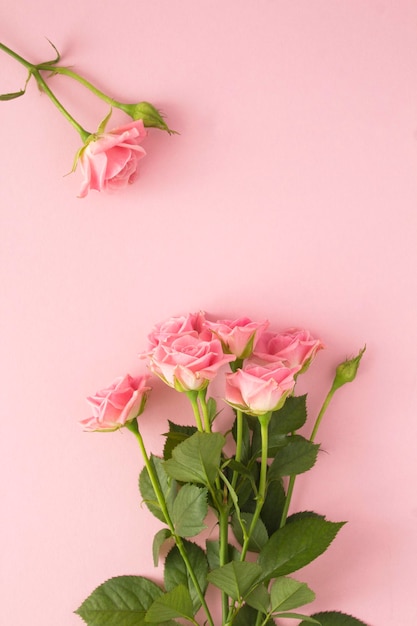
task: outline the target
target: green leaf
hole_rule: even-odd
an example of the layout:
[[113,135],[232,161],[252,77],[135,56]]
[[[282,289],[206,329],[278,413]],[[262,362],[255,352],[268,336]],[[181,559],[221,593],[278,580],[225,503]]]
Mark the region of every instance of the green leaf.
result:
[[[220,567],[220,557],[219,540],[206,540],[206,549],[207,557],[210,569],[212,570],[216,569]],[[228,561],[240,561],[240,553],[235,547],[228,543]]]
[[280,577],[275,580],[271,587],[271,611],[273,613],[291,610],[312,602],[315,598],[315,594],[306,584],[289,577]]
[[164,462],[164,466],[168,475],[178,481],[184,482],[199,483],[203,484],[208,487],[212,487],[217,476],[220,463],[220,456],[225,440],[224,436],[220,433],[207,433],[197,432],[174,448],[172,458]]
[[[245,604],[239,611],[233,621],[233,626],[254,626],[257,621],[257,610]],[[270,618],[265,626],[274,626],[275,622]]]
[[[306,403],[306,395],[295,397],[289,397],[281,409],[273,412],[268,428],[268,457],[271,458],[275,456],[279,449],[286,445],[287,441],[286,435],[295,431],[303,426],[307,418]],[[253,425],[252,455],[257,458],[261,453],[261,441],[260,428],[259,423]]]
[[160,624],[174,618],[183,618],[192,620],[194,615],[193,606],[188,589],[184,585],[179,585],[171,591],[164,594],[155,600],[146,614],[145,621],[147,622]]
[[247,604],[266,615],[269,611],[270,603],[270,595],[266,587],[262,583],[253,589],[250,594],[246,596],[245,600]]
[[239,600],[244,599],[261,575],[262,571],[259,565],[247,561],[239,562],[233,561],[209,573],[207,579],[213,584],[235,600]]
[[[268,532],[262,520],[258,519],[250,537],[248,549],[253,552],[259,552],[268,540]],[[238,517],[234,515],[232,518],[232,529],[236,539],[242,547],[244,541],[244,535]],[[251,525],[254,514],[243,512],[240,517],[242,522],[245,525],[247,532]]]
[[152,547],[152,550],[154,566],[156,567],[158,566],[160,550],[164,542],[172,536],[171,531],[167,528],[163,528],[155,534]]
[[190,484],[186,484],[180,489],[174,502],[172,514],[172,520],[175,528],[176,534],[182,537],[191,537],[196,535],[206,528],[204,521],[208,511],[207,496],[208,494],[207,489]]
[[336,523],[330,522],[318,517],[309,517],[296,520],[275,532],[261,550],[257,561],[263,571],[263,581],[273,578],[286,575],[303,567],[315,559],[327,549],[342,526],[346,522]]
[[285,491],[281,480],[275,480],[268,485],[265,501],[261,511],[261,518],[267,530],[269,536],[271,536],[275,531],[279,529],[283,510],[285,503]]
[[289,396],[281,409],[272,413],[270,428],[271,435],[275,436],[279,434],[286,434],[294,432],[300,428],[305,424],[307,417],[306,401],[307,396]]
[[280,449],[274,459],[268,471],[268,481],[273,481],[285,476],[300,474],[305,472],[312,468],[316,461],[319,445],[300,437],[295,438],[289,437],[288,445]]
[[[193,604],[194,609],[197,611],[201,604],[194,586],[183,560],[177,547],[175,546],[170,550],[165,561],[164,580],[166,590],[169,591],[180,585],[184,585],[188,588]],[[204,550],[192,542],[184,541],[184,546],[189,561],[203,593],[204,593],[207,587],[208,562]]]
[[198,431],[195,426],[183,426],[176,424],[171,421],[168,421],[169,425],[169,432],[164,434],[166,438],[163,453],[163,457],[165,461],[171,458],[173,449],[180,443],[189,438],[193,434]]
[[10,100],[15,99],[24,95],[25,94],[25,90],[21,90],[17,92],[8,93],[4,94],[0,94],[0,101],[6,101]]
[[137,576],[120,576],[108,580],[93,591],[91,595],[87,598],[75,612],[90,626],[142,626],[145,622],[145,614],[154,601],[162,595],[162,590],[153,582],[143,577]]
[[312,511],[302,511],[295,513],[288,517],[286,521],[287,525],[299,519],[308,518],[314,518],[325,519],[325,516],[314,512]]
[[256,498],[259,479],[259,472],[260,464],[255,462],[256,463],[250,463],[245,473],[241,472],[241,477],[238,481],[236,487],[236,493],[238,497],[239,507],[246,512],[254,512],[256,505]]
[[[171,513],[177,489],[177,485],[166,473],[163,466],[163,460],[151,454],[150,461],[155,473],[169,512]],[[160,507],[151,481],[146,467],[144,467],[140,474],[139,481],[139,488],[144,502],[153,515],[166,524],[166,519]]]
[[319,621],[310,616],[306,616],[302,614],[293,612],[283,612],[285,613],[280,613],[275,615],[275,617],[285,618],[298,619],[304,619],[305,624],[306,623],[310,623],[317,624],[321,626]]
[[[268,446],[268,458],[273,458],[276,454],[279,449],[287,445],[287,436],[281,433],[273,433],[270,431],[271,421],[269,425]],[[259,423],[253,427],[252,449],[251,452],[253,458],[259,458],[261,455],[261,436],[260,425]]]
[[[313,614],[311,617],[316,619],[321,626],[367,626],[364,622],[350,615],[341,612],[335,611],[330,611],[328,612],[321,612]],[[301,626],[308,623],[304,617],[304,621],[298,625]]]

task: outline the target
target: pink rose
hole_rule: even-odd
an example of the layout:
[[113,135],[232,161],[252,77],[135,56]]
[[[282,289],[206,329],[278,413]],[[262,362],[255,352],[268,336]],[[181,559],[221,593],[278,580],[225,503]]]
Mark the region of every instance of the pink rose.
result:
[[151,351],[160,344],[165,343],[173,338],[183,335],[194,335],[203,339],[211,340],[211,333],[205,329],[205,317],[203,312],[199,312],[194,314],[189,314],[185,316],[172,317],[156,325],[148,336]]
[[216,334],[221,341],[226,352],[230,352],[240,359],[247,358],[252,352],[257,338],[260,333],[266,329],[269,324],[267,320],[260,322],[252,322],[248,317],[243,317],[233,321],[229,320],[220,320],[216,322],[206,322],[206,326],[214,333]]
[[262,366],[247,360],[244,369],[239,369],[234,373],[226,374],[226,387],[225,396],[226,402],[235,408],[253,415],[261,415],[280,408],[284,403],[287,396],[294,388],[294,370],[277,362]]
[[261,334],[256,345],[253,356],[257,360],[267,362],[281,361],[290,368],[306,369],[317,352],[324,347],[321,341],[313,337],[307,330],[290,329],[280,333],[275,333],[267,331]]
[[104,190],[116,190],[133,182],[137,174],[139,160],[146,155],[145,150],[138,145],[147,136],[142,120],[138,120],[108,132],[97,133],[97,138],[87,142],[85,146],[81,151],[79,158],[80,167],[84,177],[80,192],[79,197],[85,197],[90,189],[99,191]]
[[124,426],[127,422],[131,421],[140,415],[144,409],[148,393],[151,389],[147,384],[149,377],[148,375],[133,377],[127,374],[126,376],[118,378],[107,388],[103,389],[87,399],[92,408],[93,416],[89,418],[82,420],[81,423],[86,431],[114,431]]
[[232,355],[227,355],[223,353],[221,342],[217,339],[203,340],[196,333],[186,334],[181,333],[172,337],[156,346],[150,355],[150,369],[166,383],[179,391],[200,390],[205,388],[216,375],[220,367],[236,358]]

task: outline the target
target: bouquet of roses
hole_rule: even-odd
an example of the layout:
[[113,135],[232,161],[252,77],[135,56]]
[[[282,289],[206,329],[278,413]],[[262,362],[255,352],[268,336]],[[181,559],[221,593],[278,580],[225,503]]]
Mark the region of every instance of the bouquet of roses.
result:
[[[7,101],[23,96],[30,78],[34,78],[41,92],[45,93],[80,135],[83,144],[76,155],[72,171],[74,171],[79,163],[83,176],[83,180],[79,197],[85,197],[89,190],[116,190],[134,182],[138,173],[138,161],[146,155],[144,148],[140,145],[147,134],[146,128],[152,127],[164,130],[171,134],[176,133],[167,126],[161,113],[150,102],[128,103],[121,102],[109,96],[70,68],[59,65],[61,57],[55,46],[50,42],[56,56],[51,60],[38,64],[33,64],[0,41],[0,49],[9,55],[26,68],[28,73],[25,87],[18,91],[0,95],[0,101]],[[45,79],[44,73],[51,75],[64,75],[78,82],[112,107],[109,113],[98,125],[97,130],[93,132],[86,130],[60,102]],[[133,121],[112,130],[105,130],[114,107],[127,114]]]
[[[212,585],[219,590],[223,626],[270,626],[292,617],[298,625],[316,624],[320,626],[365,626],[362,621],[339,611],[327,611],[305,616],[299,609],[315,599],[314,590],[291,575],[322,555],[345,522],[328,521],[324,515],[309,511],[288,514],[296,476],[313,468],[318,454],[317,431],[327,407],[337,389],[355,378],[364,349],[338,366],[332,383],[308,439],[298,432],[306,422],[306,396],[295,395],[296,381],[307,369],[323,344],[307,331],[293,329],[278,333],[267,330],[268,322],[254,322],[247,318],[211,322],[201,313],[170,319],[156,326],[149,336],[149,348],[142,356],[147,359],[149,370],[172,388],[188,397],[195,420],[192,426],[169,421],[162,456],[150,455],[141,434],[140,423],[150,389],[150,374],[134,377],[127,375],[89,399],[93,415],[81,422],[86,431],[112,431],[125,427],[136,437],[145,463],[139,481],[141,497],[149,510],[163,525],[154,538],[152,549],[154,564],[158,564],[162,552],[166,552],[163,585],[139,575],[118,576],[103,583],[83,602],[76,612],[89,626],[126,626],[190,624],[215,624],[216,607],[210,607],[207,592]],[[230,369],[225,375],[224,401],[230,407],[230,419],[225,433],[217,429],[219,409],[208,393],[212,381],[220,376],[225,365]],[[216,532],[204,541],[195,539],[205,530],[209,511],[216,521]]]

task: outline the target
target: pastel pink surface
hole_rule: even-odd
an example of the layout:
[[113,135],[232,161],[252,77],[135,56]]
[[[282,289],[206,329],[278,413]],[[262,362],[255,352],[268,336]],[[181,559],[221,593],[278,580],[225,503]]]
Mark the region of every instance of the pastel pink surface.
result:
[[[153,129],[141,144],[148,154],[140,163],[140,177],[125,189],[109,194],[93,192],[79,200],[80,172],[67,176],[80,143],[76,133],[32,82],[24,98],[0,104],[2,144],[0,176],[1,368],[2,383],[1,476],[2,520],[1,555],[2,620],[12,626],[81,625],[73,612],[89,592],[106,578],[122,574],[161,575],[152,565],[151,540],[160,526],[140,504],[136,477],[143,464],[130,433],[84,434],[77,421],[90,415],[85,398],[118,376],[142,372],[138,353],[147,349],[147,335],[155,323],[171,315],[206,310],[218,319],[270,319],[270,330],[306,327],[326,345],[300,384],[300,392],[309,391],[309,414],[313,420],[330,383],[335,365],[367,344],[359,378],[337,394],[319,434],[324,451],[312,473],[298,480],[294,508],[316,510],[331,519],[349,521],[327,554],[299,574],[314,587],[318,598],[311,610],[339,609],[356,615],[372,626],[395,623],[412,624],[417,616],[412,584],[415,569],[417,502],[416,489],[416,280],[417,50],[415,32],[417,5],[413,0],[326,1],[170,2],[124,2],[122,12],[98,0],[66,4],[5,0],[1,14],[0,40],[35,62],[51,58],[47,36],[60,50],[64,61],[113,95],[127,101],[148,100],[166,113],[170,127],[181,133],[172,137]],[[191,420],[186,400],[160,383],[143,416],[143,435],[153,452],[160,452],[167,419],[173,411]],[[53,77],[50,85],[84,126],[94,131],[109,109],[69,79]],[[0,92],[16,91],[24,85],[25,71],[10,58],[0,54]],[[114,113],[114,128],[127,122],[123,115]]]

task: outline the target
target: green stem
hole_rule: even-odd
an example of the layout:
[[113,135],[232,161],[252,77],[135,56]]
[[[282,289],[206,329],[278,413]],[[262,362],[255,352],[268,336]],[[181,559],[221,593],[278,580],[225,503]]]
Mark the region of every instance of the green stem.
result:
[[5,45],[0,42],[0,49],[12,57],[30,71],[31,71],[34,66],[29,62],[25,59],[9,48]]
[[268,464],[267,465],[268,455],[268,427],[272,413],[270,412],[260,416],[258,416],[261,428],[261,463],[259,484],[257,500],[255,511],[252,520],[247,536],[242,547],[241,562],[245,559],[249,544],[250,539],[260,515],[264,503],[266,491],[266,480]]
[[[332,399],[337,387],[332,386],[325,399],[317,417],[310,437],[309,441],[313,443],[317,435],[317,433],[324,415]],[[296,479],[296,475],[291,475],[289,480],[285,502],[284,508],[282,514],[280,528],[285,526],[292,497],[294,489]]]
[[[240,462],[242,454],[243,432],[243,416],[242,411],[238,410],[236,412],[236,449],[235,458],[236,462]],[[232,479],[232,486],[234,490],[237,483],[238,476],[238,472],[234,469]]]
[[[228,523],[229,519],[228,512],[228,508],[222,507],[219,511],[219,556],[220,566],[225,565],[228,561]],[[223,623],[226,619],[229,611],[229,596],[222,590],[221,594],[222,602],[222,607]]]
[[66,67],[58,66],[48,63],[36,65],[38,70],[49,71],[54,74],[59,74],[64,75],[73,79],[88,89],[98,97],[107,103],[126,112],[128,112],[129,105],[120,102],[110,97],[96,87],[86,79],[70,69]]
[[311,442],[314,442],[316,436],[323,417],[332,399],[336,389],[332,386],[326,397],[318,415],[311,434],[310,439]]
[[198,392],[190,390],[190,391],[185,392],[191,403],[193,410],[194,415],[196,422],[198,431],[203,432],[203,426],[200,413],[200,408],[198,402]]
[[206,398],[207,388],[198,391],[198,396],[200,403],[201,408],[204,422],[204,428],[205,432],[210,433],[211,431],[211,425],[209,417],[208,408]]
[[[34,77],[41,91],[44,91],[53,103],[58,109],[77,131],[80,135],[83,142],[85,143],[88,138],[91,134],[84,129],[71,115],[59,101],[50,89],[41,75],[40,70],[43,66],[36,66],[25,59],[0,42],[0,49],[4,51],[29,70],[29,75]],[[55,66],[47,66],[51,68]]]
[[293,492],[296,478],[296,475],[290,475],[289,481],[286,495],[285,502],[281,518],[280,527],[281,528],[285,526],[292,497]]
[[163,494],[160,487],[159,482],[147,453],[138,425],[137,419],[127,423],[126,426],[135,436],[139,444],[148,474],[159,505],[182,558],[195,588],[200,601],[203,607],[209,622],[211,626],[215,626],[208,606],[187,554],[182,538],[176,534],[174,526],[169,514]]

